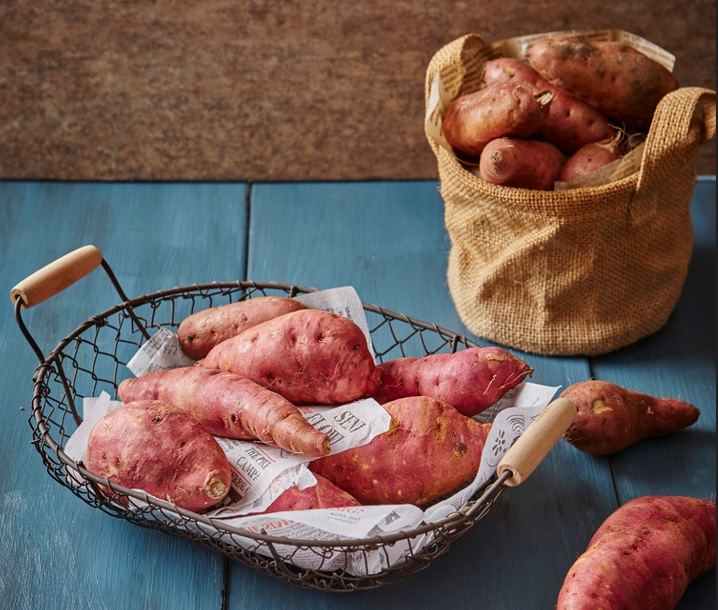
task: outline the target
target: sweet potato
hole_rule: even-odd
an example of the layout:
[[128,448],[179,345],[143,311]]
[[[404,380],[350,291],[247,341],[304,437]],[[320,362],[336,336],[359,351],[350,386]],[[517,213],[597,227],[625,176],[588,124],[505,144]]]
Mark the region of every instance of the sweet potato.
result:
[[596,41],[583,37],[555,36],[539,40],[527,50],[526,55],[529,65],[553,85],[560,87],[599,110],[609,117],[639,129],[648,129],[659,101],[668,93],[678,88],[678,82],[674,75],[661,64],[625,43],[614,41]]
[[479,169],[480,177],[490,183],[511,187],[541,190],[552,190],[566,158],[559,148],[549,143],[539,140],[530,140],[506,137],[493,140],[487,143],[481,155]]
[[590,541],[586,550],[570,568],[558,596],[557,610],[580,610],[644,608],[654,610],[671,610],[677,605],[692,580],[715,566],[716,554],[716,507],[713,502],[682,496],[643,496],[628,502],[619,508],[604,521]]
[[129,488],[140,489],[154,496],[191,511],[206,509],[219,503],[228,495],[231,483],[231,470],[226,456],[213,436],[202,428],[198,422],[188,414],[165,402],[152,400],[128,403],[100,419],[91,430],[84,462],[88,470],[97,476],[106,477],[108,481]]
[[607,141],[593,142],[586,144],[568,158],[561,169],[557,180],[561,182],[571,182],[601,168],[622,157],[618,139],[614,138]]
[[435,354],[419,358],[399,358],[379,364],[380,384],[372,398],[382,404],[401,398],[412,396],[428,396],[449,404],[464,415],[474,416],[494,404],[510,390],[533,373],[533,369],[522,360],[499,347],[490,346],[469,348],[448,354]]
[[588,143],[612,139],[617,131],[602,112],[559,87],[554,86],[541,76],[530,66],[520,59],[512,57],[500,57],[487,62],[484,67],[484,81],[488,86],[507,82],[512,83],[527,82],[538,88],[553,92],[553,97],[548,108],[548,114],[542,126],[534,133],[532,137],[552,143],[569,156]]
[[587,380],[570,385],[561,392],[560,396],[567,398],[576,404],[577,414],[564,435],[567,441],[580,450],[593,455],[606,455],[620,451],[644,439],[678,431],[691,425],[699,419],[700,410],[690,403],[670,398],[658,398],[624,388],[610,382],[595,380]]
[[351,402],[373,393],[378,385],[378,373],[362,329],[348,318],[323,310],[307,309],[285,314],[255,326],[215,346],[199,364],[204,367],[234,372],[280,394],[295,404],[335,404]]
[[317,459],[310,463],[309,468],[315,473],[325,477],[365,505],[406,503],[423,506],[457,488],[477,474],[482,451],[491,424],[483,424],[463,415],[449,405],[426,396],[397,399],[383,406],[391,416],[390,430],[375,437],[368,444]]
[[264,512],[267,513],[296,510],[303,510],[359,506],[360,504],[352,495],[341,489],[322,476],[315,473],[316,485],[300,490],[296,485],[289,488],[280,494]]
[[313,428],[293,404],[278,394],[250,380],[233,373],[193,366],[151,372],[136,378],[125,379],[118,385],[118,396],[124,403],[139,400],[159,399],[170,403],[191,415],[211,434],[228,438],[251,440],[256,439],[292,452],[314,457],[327,454],[330,450],[330,440],[328,435]]
[[212,347],[224,340],[241,332],[250,327],[288,312],[307,308],[300,301],[290,298],[271,296],[263,296],[200,310],[184,318],[178,328],[179,344],[184,353],[196,360],[204,358]]
[[496,138],[507,136],[526,137],[535,132],[546,119],[553,94],[526,83],[506,83],[493,86],[460,96],[450,104],[443,119],[442,132],[448,143],[456,150],[477,159],[487,143]]

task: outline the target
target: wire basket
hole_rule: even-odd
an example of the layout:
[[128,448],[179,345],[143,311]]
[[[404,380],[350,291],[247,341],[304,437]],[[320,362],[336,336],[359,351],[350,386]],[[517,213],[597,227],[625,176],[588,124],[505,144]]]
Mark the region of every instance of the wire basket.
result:
[[[34,387],[30,422],[34,443],[51,477],[93,507],[134,524],[194,540],[252,568],[298,587],[340,592],[374,588],[400,581],[428,566],[485,515],[507,486],[518,484],[521,480],[512,464],[500,469],[460,510],[442,520],[397,533],[361,539],[335,541],[294,539],[241,529],[97,477],[65,453],[64,446],[82,421],[78,407],[84,397],[95,397],[104,391],[114,398],[118,384],[127,374],[126,364],[145,341],[159,328],[176,329],[186,315],[209,307],[262,296],[292,296],[315,291],[307,287],[247,281],[215,282],[163,290],[128,300],[103,256],[92,246],[85,246],[55,261],[17,285],[11,292],[18,325],[41,363],[33,376]],[[122,302],[84,322],[45,356],[22,321],[22,310],[34,306],[74,283],[102,264]],[[378,361],[407,356],[419,356],[460,350],[478,345],[452,331],[368,304],[362,304]],[[388,566],[380,572],[358,577],[349,567],[368,562],[369,553],[387,553],[399,544],[405,557],[399,563],[386,562]],[[550,438],[533,458],[532,470],[569,424],[553,425]],[[294,559],[310,554],[319,567],[301,568]],[[110,498],[99,490],[100,484],[113,490],[117,496]],[[113,500],[119,496],[129,500],[129,508]]]

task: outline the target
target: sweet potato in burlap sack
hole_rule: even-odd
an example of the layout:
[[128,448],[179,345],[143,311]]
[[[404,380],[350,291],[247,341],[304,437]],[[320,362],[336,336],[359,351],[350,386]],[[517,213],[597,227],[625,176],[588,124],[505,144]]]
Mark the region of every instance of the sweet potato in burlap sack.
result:
[[[462,321],[474,335],[525,351],[548,355],[596,355],[618,349],[656,332],[665,325],[680,296],[692,254],[693,234],[689,204],[695,182],[695,156],[699,146],[715,137],[715,91],[684,86],[666,95],[660,102],[631,172],[616,172],[617,178],[601,185],[560,190],[542,191],[493,185],[475,176],[437,136],[437,108],[448,105],[446,82],[454,97],[480,86],[481,67],[492,54],[478,35],[470,34],[448,44],[435,54],[427,69],[425,91],[427,110],[426,136],[437,159],[441,193],[445,203],[445,223],[451,242],[447,273],[450,292]],[[429,129],[432,110],[435,126]]]

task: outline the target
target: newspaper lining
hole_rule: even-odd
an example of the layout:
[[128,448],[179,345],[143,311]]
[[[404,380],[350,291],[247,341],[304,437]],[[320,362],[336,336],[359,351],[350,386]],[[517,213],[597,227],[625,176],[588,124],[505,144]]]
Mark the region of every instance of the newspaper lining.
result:
[[[476,420],[494,422],[484,447],[480,468],[474,480],[455,494],[424,510],[412,505],[381,505],[295,511],[260,514],[285,490],[294,485],[302,489],[316,484],[316,479],[308,467],[311,458],[257,442],[216,438],[231,463],[233,474],[232,490],[224,502],[202,513],[207,519],[252,533],[269,533],[280,538],[314,540],[352,540],[413,529],[422,524],[436,522],[459,510],[493,475],[500,460],[513,443],[550,402],[559,388],[523,382],[493,406],[476,416]],[[388,429],[390,421],[388,413],[373,399],[365,399],[350,404],[335,406],[298,406],[308,421],[331,435],[333,453],[364,444]],[[343,569],[354,575],[363,576],[374,574],[399,563],[431,542],[433,536],[429,533],[379,550],[350,552],[328,548],[319,553],[286,545],[273,545],[275,550],[299,567],[323,570]],[[187,365],[187,359],[179,348],[175,333],[161,328],[139,351],[128,366],[136,376],[160,368]],[[74,461],[82,461],[92,426],[105,414],[123,405],[104,393],[98,397],[86,398],[83,403],[83,421],[66,445],[65,452]],[[304,302],[310,307],[327,308],[351,318],[368,332],[361,302],[352,287],[313,292]],[[211,532],[213,537],[222,537],[229,544],[239,544],[248,550],[272,556],[266,544],[254,538],[239,536],[200,521],[187,523],[183,519],[183,526]],[[161,511],[157,519],[173,520],[167,511]],[[70,475],[81,485],[82,477],[70,469]],[[129,508],[143,504],[132,497]]]

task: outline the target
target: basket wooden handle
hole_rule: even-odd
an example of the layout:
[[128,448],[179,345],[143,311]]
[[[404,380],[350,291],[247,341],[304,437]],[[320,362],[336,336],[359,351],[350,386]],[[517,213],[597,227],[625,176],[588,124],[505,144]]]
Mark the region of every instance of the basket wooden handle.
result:
[[519,485],[529,476],[557,442],[568,428],[576,415],[577,407],[573,402],[566,398],[558,398],[548,405],[541,413],[521,435],[507,452],[497,466],[497,473],[499,477],[507,471],[511,472],[511,476],[505,481],[505,485],[512,487]]
[[10,293],[10,298],[14,304],[19,298],[22,303],[22,307],[26,309],[34,306],[57,294],[87,275],[99,266],[102,262],[102,253],[94,246],[88,245],[77,249],[63,256],[32,274],[15,286]]

